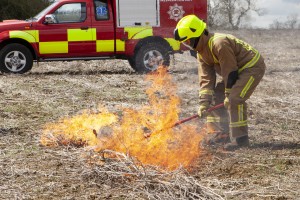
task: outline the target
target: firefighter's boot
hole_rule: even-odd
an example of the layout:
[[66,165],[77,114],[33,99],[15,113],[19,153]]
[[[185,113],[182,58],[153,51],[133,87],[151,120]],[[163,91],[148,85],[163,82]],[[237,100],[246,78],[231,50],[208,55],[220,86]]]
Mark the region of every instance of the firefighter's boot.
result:
[[202,141],[202,146],[205,147],[216,147],[216,148],[224,145],[229,142],[230,142],[230,138],[228,133],[220,132],[216,132],[212,133],[208,133],[204,139]]
[[241,148],[250,146],[249,145],[249,137],[247,136],[241,136],[243,137],[239,137],[232,140],[231,142],[224,145],[224,149],[230,151],[231,151]]

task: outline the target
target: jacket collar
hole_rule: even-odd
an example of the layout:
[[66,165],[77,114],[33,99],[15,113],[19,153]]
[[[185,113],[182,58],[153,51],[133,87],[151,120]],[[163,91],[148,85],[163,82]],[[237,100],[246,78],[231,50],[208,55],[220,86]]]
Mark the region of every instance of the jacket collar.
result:
[[203,34],[201,35],[197,45],[195,49],[197,51],[201,54],[201,51],[202,53],[204,49],[208,47],[208,44],[209,40],[213,35],[212,33],[208,33],[208,35]]

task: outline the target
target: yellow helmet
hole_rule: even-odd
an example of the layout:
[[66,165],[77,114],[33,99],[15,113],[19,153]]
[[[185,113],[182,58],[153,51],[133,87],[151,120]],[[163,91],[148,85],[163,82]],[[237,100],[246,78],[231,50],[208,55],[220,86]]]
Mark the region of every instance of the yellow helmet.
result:
[[178,22],[178,23],[175,30],[174,31],[174,36],[175,40],[177,40],[181,42],[183,42],[191,38],[195,38],[200,36],[204,31],[206,28],[206,23],[199,19],[197,16],[193,15],[188,15],[184,17]]

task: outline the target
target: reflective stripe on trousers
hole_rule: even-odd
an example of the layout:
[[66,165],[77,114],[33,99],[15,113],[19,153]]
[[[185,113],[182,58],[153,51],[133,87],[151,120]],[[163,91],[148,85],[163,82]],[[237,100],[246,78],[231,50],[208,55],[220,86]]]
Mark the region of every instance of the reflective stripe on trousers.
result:
[[250,68],[246,68],[239,74],[239,78],[233,87],[229,96],[229,108],[228,108],[230,120],[230,129],[231,137],[235,137],[234,138],[243,136],[248,135],[247,107],[246,100],[248,100],[261,80],[264,74],[265,70],[265,65],[262,58],[258,60],[257,64]]
[[[207,133],[212,133],[216,132],[229,133],[229,123],[227,110],[223,107],[221,108],[211,112],[207,117]],[[219,104],[222,103],[225,97],[224,93],[224,89],[225,87],[223,82],[221,82],[217,84],[213,92],[215,95],[215,104]]]
[[[256,65],[250,68],[247,68],[240,73],[239,78],[235,85],[233,87],[229,96],[230,100],[230,104],[228,109],[229,119],[225,108],[219,109],[210,113],[207,117],[207,133],[218,132],[230,132],[231,137],[235,137],[234,138],[243,136],[248,135],[247,107],[246,101],[252,94],[255,89],[262,78],[264,74],[265,70],[265,65],[263,59],[259,59]],[[224,98],[224,91],[225,89],[224,84],[217,84],[215,91],[215,100],[216,104],[223,102]]]

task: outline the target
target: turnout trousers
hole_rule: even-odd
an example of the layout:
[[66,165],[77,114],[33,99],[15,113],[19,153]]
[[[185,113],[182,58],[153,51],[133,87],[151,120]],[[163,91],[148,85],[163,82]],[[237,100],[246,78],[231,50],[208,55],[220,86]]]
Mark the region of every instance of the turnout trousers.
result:
[[[236,82],[232,88],[229,97],[229,105],[227,109],[223,108],[214,111],[210,113],[207,117],[207,132],[210,133],[220,132],[227,133],[229,132],[231,138],[236,138],[249,135],[248,134],[247,105],[246,102],[250,97],[261,80],[265,72],[266,66],[264,62],[263,58],[260,58],[256,64],[250,68],[247,68],[240,72],[238,78]],[[215,89],[215,105],[223,102],[225,97],[224,93],[225,88],[223,83],[217,83]]]

